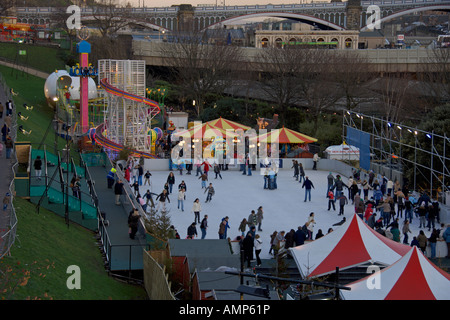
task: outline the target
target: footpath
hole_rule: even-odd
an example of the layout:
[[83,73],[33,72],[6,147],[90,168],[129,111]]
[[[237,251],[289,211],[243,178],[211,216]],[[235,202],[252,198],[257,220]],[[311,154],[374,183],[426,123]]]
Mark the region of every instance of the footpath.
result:
[[[3,147],[0,158],[0,199],[2,202],[2,206],[0,216],[0,258],[4,253],[3,251],[7,249],[6,244],[7,246],[5,235],[9,229],[11,218],[11,202],[8,206],[6,211],[3,210],[3,200],[6,195],[9,191],[10,184],[13,178],[12,166],[14,163],[14,156],[15,155],[11,154],[11,159],[6,159],[6,149],[4,144],[2,140]],[[0,82],[0,101],[5,108],[7,98],[4,89]],[[0,128],[3,127],[6,114],[5,110],[0,120]]]
[[[18,70],[40,78],[47,79],[49,75],[48,73],[43,72],[36,69],[20,65],[14,64],[14,63],[3,60],[0,60],[0,65],[3,65],[7,67],[13,68]],[[5,101],[0,98],[0,100],[2,103]]]

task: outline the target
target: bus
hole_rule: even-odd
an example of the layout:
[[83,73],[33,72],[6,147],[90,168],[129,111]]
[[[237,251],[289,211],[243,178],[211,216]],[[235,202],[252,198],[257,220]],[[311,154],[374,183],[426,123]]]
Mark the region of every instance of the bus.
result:
[[33,25],[24,23],[0,23],[0,41],[7,42],[28,42],[34,40],[36,37],[36,31],[41,28],[46,26]]
[[437,46],[440,48],[449,48],[450,46],[450,35],[439,35],[437,41]]

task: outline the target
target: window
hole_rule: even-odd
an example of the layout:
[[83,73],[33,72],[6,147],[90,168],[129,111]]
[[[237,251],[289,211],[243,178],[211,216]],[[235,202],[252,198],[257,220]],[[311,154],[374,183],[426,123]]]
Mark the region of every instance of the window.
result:
[[277,38],[275,41],[275,47],[280,48],[282,48],[283,44],[283,43],[281,38]]
[[263,38],[261,41],[261,47],[264,48],[268,47],[268,40],[267,38]]
[[345,40],[345,48],[350,49],[352,48],[352,39],[348,38],[346,39]]

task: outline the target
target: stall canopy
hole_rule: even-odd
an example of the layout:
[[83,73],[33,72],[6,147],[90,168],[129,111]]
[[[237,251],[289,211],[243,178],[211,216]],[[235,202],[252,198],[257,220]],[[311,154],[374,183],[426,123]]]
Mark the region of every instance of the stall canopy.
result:
[[233,121],[225,119],[221,117],[220,118],[213,120],[207,122],[207,123],[219,128],[226,130],[228,129],[231,130],[236,130],[241,129],[244,131],[251,129],[251,127],[243,125]]
[[204,123],[201,125],[195,125],[189,129],[180,131],[173,134],[175,137],[198,138],[205,139],[209,139],[215,137],[221,137],[225,139],[226,136],[236,136],[235,132],[229,131],[225,129],[219,128],[215,126],[208,123]]
[[329,159],[344,160],[359,160],[360,156],[360,153],[359,148],[355,147],[356,146],[349,145],[344,142],[343,144],[330,146],[325,149],[325,153],[327,154]]
[[298,268],[301,274],[304,278],[311,277],[317,277],[333,273],[337,267],[342,270],[363,264],[368,262],[388,266],[394,263],[407,253],[410,247],[389,239],[372,229],[355,213],[350,219],[330,233],[312,242],[289,249],[296,262]]
[[341,292],[342,297],[347,300],[450,300],[450,275],[436,266],[428,260],[418,248],[415,246],[410,248],[409,252],[394,264],[365,278],[347,285],[351,290],[346,290]]
[[258,135],[258,141],[262,143],[270,143],[291,144],[295,144],[312,143],[317,141],[317,139],[295,131],[284,127],[280,129],[274,129],[265,133]]

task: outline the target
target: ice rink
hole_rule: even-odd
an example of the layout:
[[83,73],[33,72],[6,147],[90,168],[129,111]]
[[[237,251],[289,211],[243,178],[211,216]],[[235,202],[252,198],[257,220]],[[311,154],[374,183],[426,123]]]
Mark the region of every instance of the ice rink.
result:
[[[256,213],[259,206],[263,207],[264,213],[262,225],[262,231],[257,232],[260,236],[263,243],[261,258],[272,258],[269,253],[270,243],[270,235],[275,231],[286,231],[295,230],[306,223],[311,212],[315,214],[315,222],[313,236],[314,240],[319,228],[326,235],[329,228],[339,228],[332,225],[342,220],[342,216],[338,216],[339,206],[336,202],[336,211],[328,210],[328,200],[326,196],[328,171],[310,170],[306,168],[305,172],[314,185],[311,194],[311,201],[304,202],[305,198],[305,190],[302,186],[293,176],[293,169],[285,169],[279,170],[277,178],[277,189],[273,190],[264,189],[264,179],[259,170],[253,172],[251,176],[244,175],[239,171],[235,170],[221,171],[222,178],[215,179],[215,173],[211,170],[208,175],[208,184],[212,183],[215,190],[215,194],[211,202],[205,203],[206,195],[201,186],[201,181],[194,171],[188,176],[185,169],[182,175],[174,169],[175,181],[172,192],[169,196],[171,202],[166,206],[169,208],[171,221],[182,238],[187,237],[187,229],[194,220],[194,214],[192,210],[194,199],[199,198],[202,209],[200,215],[201,220],[206,213],[208,217],[207,239],[218,239],[219,224],[225,216],[229,217],[229,228],[227,234],[232,240],[241,234],[238,228],[243,218],[247,219],[253,209]],[[140,192],[143,196],[148,189],[157,194],[161,193],[170,171],[151,171],[151,187],[144,185],[140,187]],[[184,205],[184,212],[177,208],[178,185],[184,180],[187,187]],[[419,218],[414,218],[410,226],[409,242],[419,234]],[[344,218],[349,219],[354,213],[354,207],[349,199],[349,204],[345,205]],[[198,240],[201,238],[200,224],[197,223]],[[427,229],[423,229],[427,238],[431,234]],[[403,225],[403,219],[400,219],[400,232]],[[348,178],[342,176],[343,181],[347,184]],[[348,198],[348,191],[345,187],[344,192]],[[372,191],[369,191],[369,199],[372,195]],[[338,175],[333,172],[334,176]]]

